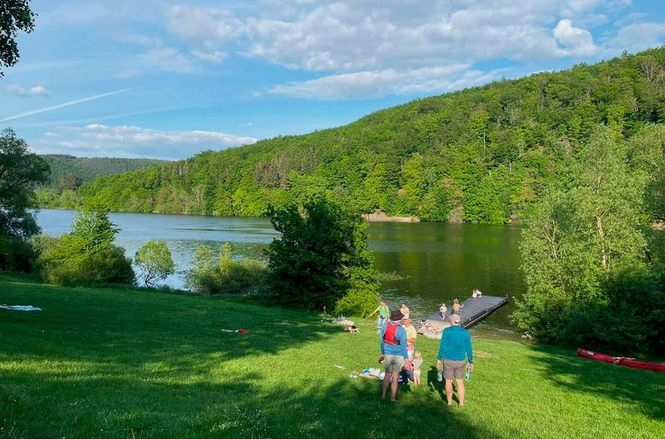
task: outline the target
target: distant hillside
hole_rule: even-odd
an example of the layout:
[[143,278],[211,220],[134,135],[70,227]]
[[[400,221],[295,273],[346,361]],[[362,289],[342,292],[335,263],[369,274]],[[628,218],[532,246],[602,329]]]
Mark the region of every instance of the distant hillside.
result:
[[87,183],[100,176],[115,174],[119,174],[125,172],[144,168],[158,164],[162,164],[166,163],[165,161],[150,159],[138,159],[116,158],[99,157],[89,158],[76,157],[69,155],[50,154],[42,156],[48,163],[51,168],[51,179],[48,187],[55,189],[64,186],[70,186],[74,180],[71,177],[79,178],[79,183]]
[[647,124],[665,122],[665,47],[619,58],[593,65],[580,65],[562,72],[536,74],[517,80],[502,80],[485,86],[415,101],[374,113],[348,125],[300,136],[280,137],[219,152],[204,152],[189,159],[113,176],[100,177],[80,189],[78,199],[98,201],[117,211],[253,216],[264,214],[268,204],[300,199],[306,193],[327,192],[367,213],[381,209],[390,215],[414,215],[424,220],[479,223],[505,223],[518,219],[525,207],[539,196],[548,184],[565,178],[572,158],[598,123],[610,125],[620,135],[628,137]]

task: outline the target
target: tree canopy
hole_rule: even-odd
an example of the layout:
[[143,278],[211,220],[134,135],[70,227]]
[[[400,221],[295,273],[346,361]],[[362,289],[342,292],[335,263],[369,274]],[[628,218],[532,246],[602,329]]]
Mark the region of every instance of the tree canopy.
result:
[[204,152],[189,159],[113,176],[102,177],[82,186],[78,195],[84,200],[97,199],[114,211],[250,216],[265,215],[269,204],[300,203],[312,194],[324,194],[364,212],[380,209],[391,215],[415,215],[425,220],[476,223],[505,223],[519,220],[527,206],[540,198],[549,185],[566,178],[577,154],[598,124],[608,125],[619,137],[628,138],[648,124],[665,122],[665,47],[625,56],[593,65],[578,65],[566,71],[535,74],[518,80],[502,80],[484,86],[418,100],[374,113],[348,125],[299,136],[284,136],[218,152]]
[[339,301],[350,293],[356,298],[347,307],[350,311],[362,313],[372,309],[378,304],[377,286],[374,280],[373,261],[367,249],[366,227],[360,216],[349,211],[337,203],[326,198],[316,196],[301,205],[292,204],[279,208],[269,208],[271,224],[282,235],[270,244],[269,251],[268,280],[275,295],[286,304],[321,310],[324,306],[332,311]]
[[[82,183],[87,183],[100,176],[116,174],[145,168],[151,166],[166,163],[162,160],[148,159],[138,159],[107,157],[76,157],[68,155],[58,154],[46,154],[40,156],[49,164],[52,173],[52,177],[47,187],[58,190],[75,189]],[[74,179],[78,180],[78,184],[74,185],[70,184],[61,185],[62,179],[69,180]]]
[[568,179],[549,189],[546,195],[531,208],[527,216],[520,246],[523,272],[527,290],[513,317],[518,328],[543,340],[612,350],[621,354],[660,349],[665,300],[661,261],[650,257],[649,245],[663,245],[649,237],[655,233],[649,226],[653,207],[649,206],[648,186],[654,179],[653,159],[660,153],[659,163],[663,162],[662,126],[645,127],[626,143],[611,126],[600,126],[594,130],[587,145],[579,151]]
[[16,137],[15,133],[9,129],[0,132],[0,236],[15,238],[24,238],[36,233],[38,229],[34,216],[28,209],[32,204],[34,196],[34,189],[37,185],[45,183],[48,179],[50,171],[48,165],[37,155],[29,152],[25,141]]
[[154,286],[156,281],[161,280],[174,273],[176,267],[172,257],[171,252],[166,242],[162,240],[158,241],[151,240],[147,242],[136,252],[134,260],[140,271],[140,274],[144,282],[145,286]]
[[29,33],[34,29],[34,21],[35,15],[30,8],[30,0],[3,0],[0,4],[0,78],[4,74],[3,70],[16,64],[20,56],[17,42],[16,41],[19,31],[23,31]]

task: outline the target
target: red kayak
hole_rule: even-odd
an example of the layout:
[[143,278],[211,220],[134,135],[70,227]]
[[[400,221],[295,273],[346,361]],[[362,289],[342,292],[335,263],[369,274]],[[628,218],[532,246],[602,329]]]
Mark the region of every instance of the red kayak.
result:
[[599,361],[607,363],[625,366],[638,369],[649,370],[665,373],[665,363],[657,363],[637,360],[633,358],[611,356],[606,354],[598,353],[580,348],[577,349],[577,356],[591,359],[595,361]]

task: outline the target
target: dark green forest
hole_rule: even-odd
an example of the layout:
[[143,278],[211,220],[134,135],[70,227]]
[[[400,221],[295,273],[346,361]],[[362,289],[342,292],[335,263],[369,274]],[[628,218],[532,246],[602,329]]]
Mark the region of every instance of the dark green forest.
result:
[[49,164],[51,171],[51,179],[48,187],[55,189],[70,188],[67,184],[70,177],[76,177],[83,183],[87,183],[100,176],[115,174],[141,169],[150,166],[165,163],[161,160],[151,159],[136,159],[104,157],[75,157],[70,155],[54,154],[48,154],[40,156]]
[[[648,124],[665,122],[665,47],[590,65],[582,64],[561,72],[540,73],[516,80],[502,80],[484,86],[417,100],[371,114],[348,125],[299,136],[284,136],[218,152],[206,151],[186,160],[167,163],[118,175],[100,177],[78,188],[75,203],[103,205],[115,211],[247,216],[265,215],[269,205],[302,200],[316,192],[332,196],[364,212],[380,210],[393,215],[414,215],[426,221],[438,221],[499,224],[519,221],[527,207],[554,183],[566,180],[575,158],[597,125],[605,125],[626,139]],[[58,199],[51,199],[50,206],[72,207]]]
[[46,154],[41,156],[49,166],[51,170],[50,181],[37,191],[40,207],[47,207],[53,206],[62,207],[70,207],[70,204],[76,205],[76,198],[74,194],[68,191],[75,191],[82,185],[90,182],[97,177],[127,172],[165,163],[163,160],[149,159],[137,159],[102,157],[78,157],[61,154]]

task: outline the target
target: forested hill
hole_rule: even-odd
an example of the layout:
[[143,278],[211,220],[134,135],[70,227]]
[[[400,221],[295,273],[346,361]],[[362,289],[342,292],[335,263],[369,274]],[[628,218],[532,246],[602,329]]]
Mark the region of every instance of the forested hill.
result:
[[164,161],[151,159],[138,159],[118,158],[96,157],[91,158],[75,157],[70,155],[50,154],[40,156],[47,161],[51,169],[51,177],[48,187],[56,189],[72,189],[79,184],[89,182],[99,176],[115,174],[119,174],[125,172],[144,168],[153,165],[165,163]]
[[665,47],[619,58],[593,65],[579,65],[567,71],[535,74],[518,80],[502,80],[485,86],[415,101],[374,113],[348,125],[300,136],[280,137],[219,152],[204,152],[186,160],[114,176],[101,177],[81,188],[79,195],[84,201],[93,199],[119,211],[251,216],[264,214],[268,204],[298,199],[309,193],[326,191],[367,212],[379,209],[393,215],[415,215],[425,220],[482,223],[505,223],[518,218],[525,207],[539,196],[545,186],[564,177],[576,151],[585,144],[596,124],[607,124],[627,138],[648,123],[665,123]]

